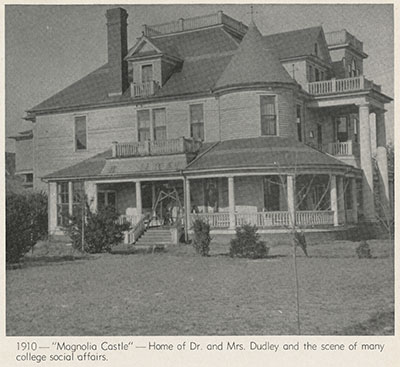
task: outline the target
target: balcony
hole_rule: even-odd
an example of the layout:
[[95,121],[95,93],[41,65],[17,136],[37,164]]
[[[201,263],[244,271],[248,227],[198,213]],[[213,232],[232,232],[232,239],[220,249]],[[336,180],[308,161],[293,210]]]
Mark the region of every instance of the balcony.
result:
[[159,83],[155,81],[149,81],[151,82],[139,83],[131,83],[131,96],[134,98],[139,98],[148,97],[154,95],[156,91],[160,88]]
[[115,158],[135,157],[148,156],[153,156],[177,154],[197,153],[201,147],[202,142],[197,140],[182,137],[175,139],[161,140],[125,143],[113,143],[112,148],[112,157]]
[[158,36],[162,34],[167,34],[186,31],[190,30],[222,24],[242,34],[245,34],[248,28],[243,23],[236,20],[226,15],[222,11],[218,11],[217,13],[205,15],[184,19],[182,18],[176,21],[154,25],[144,25],[143,34],[149,37],[154,37]]
[[381,93],[381,86],[378,85],[367,79],[363,75],[358,77],[349,78],[341,79],[334,79],[322,81],[307,83],[307,92],[315,96],[334,94],[345,93],[350,92],[370,90],[374,90]]

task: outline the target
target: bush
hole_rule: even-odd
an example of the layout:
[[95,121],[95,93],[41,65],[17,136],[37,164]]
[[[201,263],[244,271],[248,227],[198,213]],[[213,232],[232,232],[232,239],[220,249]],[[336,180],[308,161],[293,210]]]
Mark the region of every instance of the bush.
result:
[[32,248],[39,239],[43,239],[47,234],[48,228],[47,201],[47,197],[45,193],[33,193],[19,194],[11,193],[6,196],[6,263],[13,263],[17,262]]
[[365,241],[361,241],[360,245],[356,248],[356,253],[359,259],[360,258],[372,258],[371,251],[371,250],[368,243]]
[[193,245],[197,253],[203,256],[208,256],[210,248],[211,237],[210,236],[210,225],[200,219],[196,219],[193,224],[194,236],[193,241]]
[[264,241],[260,241],[260,238],[257,232],[257,227],[246,224],[236,228],[236,238],[232,239],[230,243],[230,257],[241,257],[254,259],[267,257],[269,250]]
[[[84,229],[84,244],[83,251],[90,253],[95,253],[110,252],[112,247],[113,246],[119,244],[123,239],[123,232],[129,229],[129,224],[118,224],[117,221],[119,215],[114,207],[109,206],[101,208],[96,212],[92,212],[88,204],[86,203],[85,213],[86,215],[86,219]],[[75,216],[70,217],[70,223],[67,227],[67,231],[72,241],[74,248],[82,251],[82,213],[78,211]]]

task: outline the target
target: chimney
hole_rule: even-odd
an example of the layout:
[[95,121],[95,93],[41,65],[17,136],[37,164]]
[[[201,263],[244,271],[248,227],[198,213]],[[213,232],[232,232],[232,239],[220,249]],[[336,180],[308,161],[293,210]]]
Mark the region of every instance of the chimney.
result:
[[109,81],[108,96],[115,96],[122,95],[125,90],[129,87],[128,76],[128,64],[124,59],[127,54],[127,19],[128,15],[125,9],[117,7],[107,10],[106,14],[107,22],[108,61],[109,73]]

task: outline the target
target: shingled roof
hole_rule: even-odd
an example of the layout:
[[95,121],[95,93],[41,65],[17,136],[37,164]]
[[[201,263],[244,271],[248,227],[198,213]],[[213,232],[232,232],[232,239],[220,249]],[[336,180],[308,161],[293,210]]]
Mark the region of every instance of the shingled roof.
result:
[[[233,81],[232,76],[235,72],[237,61],[243,60],[242,65],[247,61],[251,62],[252,67],[237,75],[238,81],[242,81],[241,77],[249,81],[253,80],[256,74],[263,76],[264,80],[276,79],[279,81],[294,82],[276,60],[289,57],[293,57],[312,53],[315,41],[322,30],[322,27],[316,27],[266,36],[262,36],[254,27],[247,32],[247,37],[254,40],[242,46],[242,53],[238,47],[238,41],[221,27],[211,28],[149,38],[154,45],[169,54],[174,55],[184,60],[182,69],[174,73],[153,98],[211,91],[219,80],[218,86]],[[105,104],[122,103],[129,103],[131,97],[129,87],[122,96],[109,96],[108,85],[108,65],[106,64],[27,111],[33,113],[69,108],[80,108]],[[270,66],[268,71],[260,66],[266,56]],[[252,45],[256,37],[256,42],[260,47],[260,36],[263,44],[257,52]],[[235,53],[236,59],[228,68],[232,71],[226,70]],[[246,54],[248,48],[253,50],[251,56]],[[250,70],[254,70],[251,75],[246,72]],[[267,56],[262,50],[266,48]]]
[[247,138],[223,141],[219,142],[203,155],[199,155],[195,160],[191,162],[185,170],[187,172],[217,169],[240,169],[263,168],[270,168],[278,170],[289,167],[305,167],[312,166],[313,168],[322,167],[325,169],[334,168],[349,170],[358,170],[353,167],[344,163],[337,159],[327,154],[317,150],[293,139],[273,136],[269,137],[265,137]]
[[294,83],[294,81],[289,75],[282,65],[277,54],[272,44],[266,44],[256,25],[252,21],[247,32],[231,60],[216,83],[215,88],[216,90],[221,88],[242,85],[252,85],[262,83],[280,82],[281,83]]

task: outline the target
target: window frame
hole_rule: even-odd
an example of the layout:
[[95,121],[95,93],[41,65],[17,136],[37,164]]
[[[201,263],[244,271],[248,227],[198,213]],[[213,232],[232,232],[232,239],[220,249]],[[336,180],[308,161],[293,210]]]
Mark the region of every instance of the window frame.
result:
[[[259,100],[260,121],[260,136],[279,136],[279,127],[278,108],[278,96],[275,94],[261,94]],[[263,134],[263,119],[262,121],[263,116],[262,111],[262,99],[268,97],[273,97],[274,99],[274,115],[265,115],[266,116],[274,116],[275,126],[274,128],[275,132],[274,134]]]
[[[66,223],[64,222],[69,220],[63,216],[64,211],[69,217],[69,204],[70,200],[69,189],[69,182],[67,181],[59,181],[56,185],[56,191],[57,195],[56,204],[56,219],[57,227],[61,228],[65,228]],[[66,189],[65,191],[62,191],[62,186],[65,185]],[[66,201],[64,200],[63,202],[63,198],[65,199],[66,196]]]
[[[74,132],[73,137],[74,135],[74,151],[77,152],[84,152],[88,151],[88,145],[89,147],[88,140],[89,142],[88,135],[88,115],[84,114],[80,114],[78,115],[74,115],[74,123],[73,128]],[[85,129],[86,147],[83,149],[78,149],[77,144],[77,125],[76,123],[78,118],[82,118],[83,116],[85,119]]]
[[296,121],[297,133],[298,141],[302,142],[303,140],[303,105],[300,103],[296,103]]
[[[150,82],[154,81],[154,67],[153,63],[145,63],[147,64],[142,64],[140,68],[140,80],[142,84],[146,83],[150,83]],[[151,67],[151,73],[152,79],[150,80],[144,81],[143,76],[144,76],[143,69],[147,67]]]
[[117,191],[115,190],[105,189],[107,190],[98,190],[97,193],[97,204],[99,209],[100,207],[99,195],[100,193],[104,194],[104,198],[105,198],[104,202],[104,206],[106,207],[109,206],[108,201],[109,200],[108,197],[109,194],[114,194],[115,198],[115,209],[116,209],[118,204],[117,195]]
[[[151,138],[152,120],[151,122],[152,114],[151,109],[147,108],[148,109],[138,109],[136,114],[137,126],[137,141],[139,142],[143,142],[148,140],[152,140]],[[141,128],[139,122],[139,114],[142,112],[144,112],[147,111],[149,116],[149,124],[148,128]],[[148,130],[148,134],[149,138],[144,140],[140,140],[140,132],[146,130]]]
[[[167,112],[165,107],[159,107],[157,108],[153,108],[151,111],[151,119],[150,123],[151,127],[153,130],[153,140],[156,141],[168,140],[167,129]],[[160,110],[164,111],[164,120],[165,124],[161,126],[156,126],[155,121],[155,111],[160,111]],[[162,129],[165,131],[165,138],[163,139],[157,139],[157,130],[159,130]]]
[[[189,104],[189,133],[191,138],[198,140],[205,141],[205,114],[204,103],[193,103]],[[202,110],[202,122],[192,122],[192,110],[190,109],[195,106],[201,106]],[[195,138],[193,132],[193,127],[201,127],[202,133],[202,138]]]

